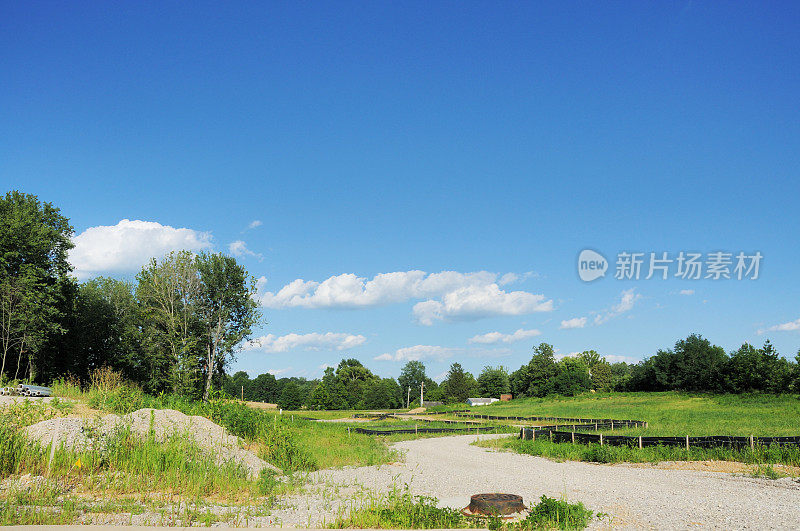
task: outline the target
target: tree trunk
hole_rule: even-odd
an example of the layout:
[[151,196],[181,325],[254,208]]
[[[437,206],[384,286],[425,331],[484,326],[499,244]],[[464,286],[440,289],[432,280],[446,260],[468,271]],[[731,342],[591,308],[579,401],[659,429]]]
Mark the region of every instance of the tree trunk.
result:
[[203,398],[204,401],[208,401],[211,387],[214,362],[213,349],[211,342],[209,342],[207,346],[207,374],[206,381]]

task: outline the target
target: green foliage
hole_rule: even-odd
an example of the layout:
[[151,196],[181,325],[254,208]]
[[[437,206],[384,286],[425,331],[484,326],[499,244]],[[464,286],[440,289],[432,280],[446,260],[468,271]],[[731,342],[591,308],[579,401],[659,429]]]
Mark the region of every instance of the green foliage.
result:
[[48,371],[53,360],[44,356],[45,344],[64,333],[63,319],[65,312],[64,294],[72,288],[72,281],[67,277],[72,268],[67,261],[67,253],[73,246],[71,239],[73,230],[68,221],[52,203],[42,202],[34,195],[13,191],[0,198],[0,382],[6,376],[16,378],[20,376],[32,380],[38,373]]
[[509,376],[505,368],[501,366],[495,367],[486,366],[478,377],[477,382],[478,392],[482,397],[493,398],[499,398],[501,394],[510,392]]
[[573,396],[583,392],[591,388],[592,383],[590,378],[588,369],[581,359],[566,357],[556,364],[556,376],[550,380],[545,387],[547,394],[556,394],[564,396]]
[[510,376],[511,390],[515,397],[535,396],[540,397],[546,396],[550,390],[549,386],[550,380],[558,373],[554,357],[554,351],[552,345],[542,343],[533,349],[534,353],[528,364],[522,366]]
[[412,496],[407,487],[402,491],[395,488],[384,496],[370,496],[360,508],[352,509],[347,517],[341,516],[329,527],[337,529],[353,528],[396,529],[446,529],[486,527],[493,530],[512,531],[522,531],[542,529],[582,529],[586,527],[594,515],[580,503],[576,504],[543,496],[537,504],[531,508],[526,518],[518,522],[507,522],[495,517],[467,516],[456,509],[437,507],[438,502],[435,498],[423,496]]
[[398,379],[398,383],[403,391],[406,391],[410,388],[413,400],[415,393],[418,398],[421,384],[428,381],[426,376],[425,367],[423,363],[419,361],[408,361],[401,371],[401,374]]
[[305,401],[302,390],[295,382],[291,381],[285,385],[281,394],[278,400],[278,405],[283,409],[296,410],[301,408]]
[[394,488],[384,497],[370,497],[364,507],[351,510],[348,516],[339,518],[330,526],[335,529],[356,528],[399,529],[442,529],[466,527],[472,527],[469,520],[458,511],[454,509],[437,507],[437,499],[423,496],[412,496],[407,488],[401,492]]
[[557,500],[543,495],[538,504],[531,509],[529,515],[519,524],[518,529],[582,529],[586,527],[593,516],[593,512],[585,508],[582,503],[571,504],[564,500]]
[[452,363],[446,379],[442,384],[442,386],[445,398],[448,403],[461,403],[470,397],[477,393],[478,385],[473,375],[465,371],[459,363]]

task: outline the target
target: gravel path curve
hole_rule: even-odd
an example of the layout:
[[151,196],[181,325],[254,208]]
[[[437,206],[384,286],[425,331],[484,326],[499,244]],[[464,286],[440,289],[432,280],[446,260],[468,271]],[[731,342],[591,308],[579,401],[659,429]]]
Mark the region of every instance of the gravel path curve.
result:
[[[285,508],[275,511],[269,519],[273,524],[314,526],[329,522],[340,512],[363,497],[363,489],[384,492],[393,485],[409,484],[412,493],[437,497],[442,505],[461,509],[467,505],[471,494],[485,492],[506,492],[522,495],[526,503],[535,503],[542,494],[582,502],[592,511],[608,513],[608,517],[593,521],[592,528],[681,529],[700,527],[735,529],[790,529],[800,527],[800,484],[791,479],[771,480],[751,478],[716,472],[636,468],[623,465],[604,465],[576,462],[556,462],[536,457],[484,449],[471,445],[476,439],[475,434],[399,442],[394,446],[405,453],[404,462],[378,467],[364,467],[322,471],[312,474],[308,494],[289,498]],[[497,437],[483,434],[480,438]]]

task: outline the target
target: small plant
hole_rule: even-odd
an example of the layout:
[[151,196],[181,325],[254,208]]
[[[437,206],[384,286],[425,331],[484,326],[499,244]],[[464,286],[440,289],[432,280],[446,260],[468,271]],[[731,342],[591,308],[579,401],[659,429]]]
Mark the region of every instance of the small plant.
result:
[[774,467],[770,464],[760,464],[755,467],[751,472],[750,476],[756,478],[764,478],[772,480],[780,479],[780,478],[785,476],[774,469]]

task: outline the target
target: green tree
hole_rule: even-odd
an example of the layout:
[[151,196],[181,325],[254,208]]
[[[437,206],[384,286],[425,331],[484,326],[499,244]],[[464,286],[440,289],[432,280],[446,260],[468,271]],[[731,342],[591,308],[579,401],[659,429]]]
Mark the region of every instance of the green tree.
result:
[[212,254],[203,253],[196,257],[195,264],[199,275],[200,287],[197,294],[197,301],[192,301],[197,307],[197,314],[206,333],[205,380],[203,399],[207,400],[211,389],[212,379],[215,370],[223,370],[237,346],[251,335],[253,326],[258,323],[260,316],[258,305],[253,298],[256,290],[255,279],[249,276],[244,268],[236,262],[235,258],[218,253]]
[[513,394],[518,397],[544,397],[549,391],[549,381],[557,375],[557,369],[552,344],[542,343],[532,349],[534,353],[530,361],[512,374],[510,378]]
[[311,408],[321,410],[327,410],[348,409],[349,407],[347,390],[344,384],[337,376],[332,367],[327,367],[324,372],[324,376],[318,385],[316,385],[311,395],[309,404]]
[[564,396],[574,396],[589,389],[592,384],[588,369],[582,359],[569,357],[566,357],[557,363],[557,369],[556,374],[549,382],[547,386],[548,390],[547,394],[556,394]]
[[64,314],[63,296],[66,284],[73,283],[68,276],[72,269],[67,260],[67,253],[73,246],[71,239],[73,231],[68,219],[61,214],[59,209],[46,202],[42,203],[36,196],[11,190],[0,201],[0,346],[3,350],[0,365],[0,380],[8,367],[9,355],[16,358],[15,377],[19,376],[22,359],[26,359],[24,374],[31,381],[36,375],[36,366],[43,354],[40,349],[49,337],[61,334],[65,331],[61,321]]
[[426,381],[425,367],[423,363],[419,361],[408,361],[401,371],[401,374],[398,379],[398,382],[404,393],[408,393],[409,388],[412,401],[415,397],[419,397],[420,389],[421,384]]
[[371,371],[362,365],[360,361],[352,359],[342,359],[336,370],[336,378],[344,392],[346,399],[346,404],[344,408],[355,408],[362,399],[365,386],[369,383],[378,379]]
[[199,317],[199,300],[202,287],[200,277],[193,255],[189,251],[171,252],[160,261],[153,259],[137,276],[138,283],[136,293],[144,311],[146,340],[151,348],[154,356],[153,378],[160,384],[166,379],[172,392],[178,395],[195,395],[195,383],[199,380],[199,361],[203,356],[203,340],[207,331]]
[[93,370],[103,366],[108,366],[123,373],[126,379],[137,382],[145,382],[149,365],[142,355],[142,345],[141,318],[138,304],[135,298],[133,285],[127,282],[104,277],[97,277],[79,285],[74,300],[74,308],[68,321],[68,330],[65,340],[71,351],[70,365],[65,369],[85,380]]
[[495,367],[485,366],[477,380],[479,393],[482,397],[499,398],[501,394],[510,392],[509,376],[505,368],[501,366]]
[[477,387],[477,383],[471,373],[465,371],[459,363],[453,363],[450,368],[447,377],[441,386],[444,391],[444,395],[448,402],[463,402],[473,394]]
[[294,380],[289,380],[284,386],[278,401],[279,408],[293,410],[297,410],[302,407],[304,400],[303,392],[299,385]]

